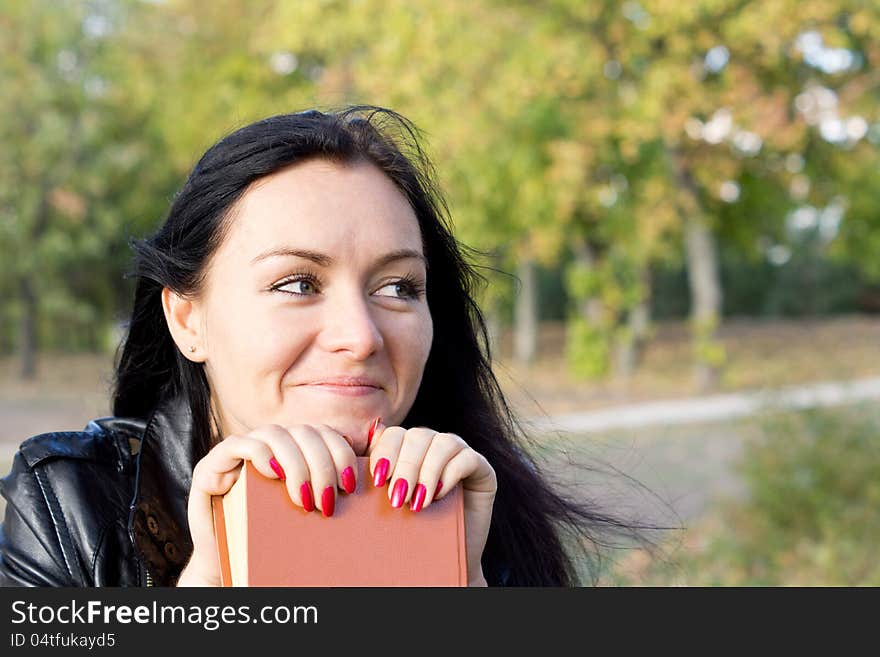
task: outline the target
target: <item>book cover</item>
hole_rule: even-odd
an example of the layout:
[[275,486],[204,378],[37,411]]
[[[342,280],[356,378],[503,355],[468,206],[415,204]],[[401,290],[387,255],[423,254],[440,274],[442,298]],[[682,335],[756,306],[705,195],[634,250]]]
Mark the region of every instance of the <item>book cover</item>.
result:
[[386,586],[454,587],[467,585],[463,498],[460,483],[444,497],[416,514],[407,507],[391,508],[386,487],[375,488],[368,473],[369,457],[358,457],[357,489],[351,494],[338,493],[334,516],[326,518],[318,511],[307,513],[290,500],[284,482],[262,476],[250,462],[246,462],[239,478],[227,494],[212,499],[223,586],[341,586],[345,587]]

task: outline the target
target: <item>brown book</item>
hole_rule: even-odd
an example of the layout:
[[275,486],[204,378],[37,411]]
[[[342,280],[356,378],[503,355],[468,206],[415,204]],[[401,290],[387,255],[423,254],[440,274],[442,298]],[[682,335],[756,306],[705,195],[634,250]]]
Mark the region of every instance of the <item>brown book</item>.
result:
[[319,511],[308,513],[291,502],[283,481],[264,477],[247,461],[237,481],[226,495],[212,498],[223,586],[339,586],[343,587],[402,586],[454,587],[467,585],[463,498],[460,484],[421,512],[412,512],[407,506],[397,509],[390,506],[386,487],[375,488],[369,478],[368,457],[358,457],[359,474],[355,492],[349,495],[339,492],[333,516],[325,519]]

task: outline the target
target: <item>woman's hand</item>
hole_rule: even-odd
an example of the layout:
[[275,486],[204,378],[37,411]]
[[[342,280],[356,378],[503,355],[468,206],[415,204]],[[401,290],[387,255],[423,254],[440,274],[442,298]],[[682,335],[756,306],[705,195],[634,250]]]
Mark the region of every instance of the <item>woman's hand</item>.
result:
[[461,437],[450,433],[440,433],[424,426],[407,429],[397,426],[384,427],[380,422],[373,433],[368,450],[374,486],[388,485],[390,502],[395,508],[408,504],[411,511],[417,512],[429,506],[433,500],[441,498],[460,481],[463,486],[468,580],[469,586],[486,586],[481,565],[481,557],[488,536],[497,484],[495,472],[486,459],[467,445]]
[[221,586],[220,568],[214,531],[211,496],[226,494],[239,477],[244,460],[249,460],[264,477],[284,479],[291,500],[306,511],[318,509],[326,516],[333,516],[337,487],[351,494],[356,488],[356,455],[347,439],[326,425],[297,425],[286,427],[267,425],[243,435],[230,435],[215,446],[195,465],[188,503],[188,521],[193,544],[192,556],[178,579],[177,586]]

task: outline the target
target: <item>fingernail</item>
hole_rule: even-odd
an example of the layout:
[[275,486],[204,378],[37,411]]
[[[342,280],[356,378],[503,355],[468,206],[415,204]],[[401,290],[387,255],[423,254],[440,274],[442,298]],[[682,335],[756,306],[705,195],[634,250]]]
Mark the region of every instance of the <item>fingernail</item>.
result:
[[355,480],[353,469],[350,465],[343,470],[341,477],[344,490],[349,494],[354,493],[356,485]]
[[335,501],[334,491],[332,486],[328,486],[323,491],[321,500],[322,508],[322,514],[326,517],[333,516]]
[[392,507],[396,508],[400,508],[403,504],[408,488],[408,484],[406,480],[401,478],[396,481],[393,490],[391,500]]
[[272,469],[279,478],[283,481],[286,479],[286,476],[283,469],[274,457],[269,458],[269,464]]
[[368,431],[367,440],[367,445],[368,449],[371,444],[374,434],[378,426],[381,421],[381,417],[377,417],[373,422],[371,426]]
[[312,512],[315,508],[311,487],[308,481],[301,485],[300,490],[301,497],[303,508],[306,512]]
[[443,483],[442,480],[438,480],[438,484],[435,491],[432,499],[436,498],[436,497],[440,492],[442,488]]
[[414,494],[411,505],[411,511],[417,512],[421,510],[425,500],[426,494],[426,488],[423,484],[419,483],[416,488]]
[[390,463],[387,458],[381,458],[377,463],[374,472],[374,478],[373,482],[375,487],[382,487],[386,482],[386,480]]

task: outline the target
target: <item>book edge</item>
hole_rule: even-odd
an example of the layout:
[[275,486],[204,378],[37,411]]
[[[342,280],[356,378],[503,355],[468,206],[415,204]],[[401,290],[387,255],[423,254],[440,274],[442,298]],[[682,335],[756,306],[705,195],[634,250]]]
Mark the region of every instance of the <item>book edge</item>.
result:
[[249,562],[248,537],[250,519],[246,502],[255,474],[259,475],[250,461],[244,461],[239,477],[223,498],[225,515],[239,520],[230,533],[227,528],[227,542],[230,566],[230,587],[248,587]]
[[228,549],[225,516],[223,502],[223,496],[215,495],[212,498],[212,503],[215,537],[217,544],[218,557],[220,565],[221,586],[226,587],[231,586],[231,580],[230,557]]
[[462,485],[458,484],[459,489],[458,512],[458,526],[459,538],[458,542],[459,548],[459,579],[461,587],[467,587],[468,583],[467,560],[466,556],[467,546],[467,542],[464,515],[464,493]]

